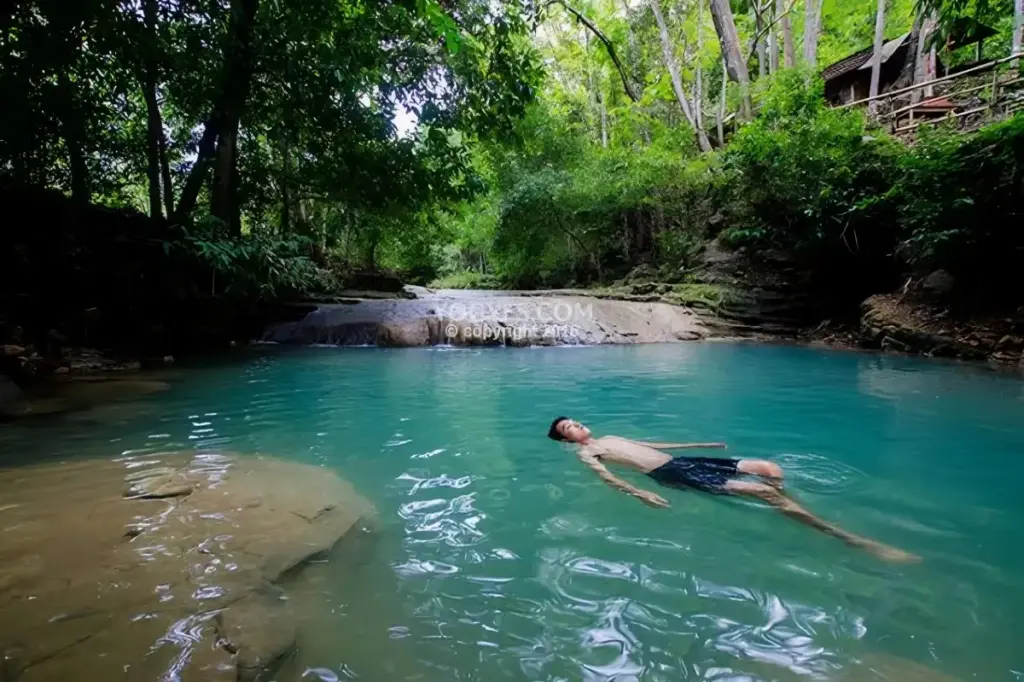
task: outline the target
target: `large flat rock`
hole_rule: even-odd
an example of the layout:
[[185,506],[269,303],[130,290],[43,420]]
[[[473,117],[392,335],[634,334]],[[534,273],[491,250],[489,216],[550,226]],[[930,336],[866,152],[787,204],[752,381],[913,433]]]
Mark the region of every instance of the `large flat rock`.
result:
[[437,345],[504,345],[511,346],[625,344],[689,341],[704,338],[709,333],[700,318],[689,308],[656,301],[628,301],[549,293],[541,296],[510,295],[494,292],[443,292],[429,294],[415,300],[370,300],[320,306],[300,320],[276,325],[265,331],[262,341],[288,344],[371,345],[403,347]]
[[256,680],[295,646],[295,624],[286,602],[289,585],[302,580],[302,567],[312,559],[328,558],[343,537],[372,523],[373,509],[351,486],[327,469],[269,458],[210,454],[170,454],[123,461],[94,460],[0,471],[0,649],[0,681],[137,679]]

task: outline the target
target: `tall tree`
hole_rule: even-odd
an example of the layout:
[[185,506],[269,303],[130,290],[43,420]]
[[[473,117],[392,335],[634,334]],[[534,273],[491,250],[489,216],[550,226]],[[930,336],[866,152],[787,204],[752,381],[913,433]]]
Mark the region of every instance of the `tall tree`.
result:
[[[758,75],[761,80],[767,77],[769,73],[768,55],[766,41],[765,14],[767,10],[766,6],[756,0],[750,4],[751,10],[754,16],[755,35],[753,39],[753,45],[752,53],[756,53],[758,60]],[[773,0],[768,0],[769,4]]]
[[724,67],[724,57],[723,64],[720,93],[717,111],[717,116],[716,125],[717,129],[719,146],[725,146],[725,141],[724,123],[727,100],[727,94],[728,76],[727,71]]
[[596,37],[603,43],[609,56],[619,73],[626,93],[633,101],[638,101],[639,99],[619,58],[613,42],[588,18],[581,12],[573,7],[563,0],[554,0],[587,28]]
[[253,67],[253,27],[260,0],[231,0],[230,19],[219,92],[205,125],[198,147],[197,157],[184,187],[175,212],[175,220],[182,220],[192,212],[206,177],[210,164],[214,161],[214,179],[211,191],[211,213],[225,222],[231,224],[237,188],[233,183],[236,166],[237,139],[239,122],[248,94]]
[[704,96],[703,73],[703,67],[702,60],[704,41],[704,2],[698,2],[698,15],[696,28],[697,34],[696,61],[697,60],[695,75],[694,96],[694,106],[697,125],[700,129],[704,129],[703,106]]
[[[879,94],[881,70],[883,58],[883,51],[885,40],[885,22],[886,0],[878,0],[876,15],[874,43],[871,65],[871,75],[869,97],[875,97]],[[877,113],[879,106],[879,100],[873,100],[870,104],[869,108],[872,113]]]
[[[159,161],[160,163],[165,215],[169,218],[174,214],[174,195],[168,155],[168,144],[166,135],[164,133],[161,120],[160,126],[159,145]],[[159,105],[157,110],[159,113]]]
[[790,9],[786,8],[784,0],[776,0],[776,9],[777,19],[780,25],[781,30],[784,60],[784,66],[788,68],[793,68],[796,64],[796,53],[795,44],[790,14]]
[[[683,83],[679,67],[674,52],[667,24],[664,17],[659,0],[651,0],[651,7],[657,21],[665,66],[669,73],[674,92],[678,103],[686,119],[694,131],[699,148],[703,152],[711,151],[712,147],[706,133],[699,124],[694,108],[688,99]],[[699,102],[695,102],[695,106],[699,106]]]
[[[920,84],[936,78],[936,48],[932,40],[938,24],[933,11],[924,10],[925,14],[919,14],[911,35],[912,40],[916,38],[915,44],[913,84]],[[917,104],[923,97],[932,96],[932,88],[912,90],[911,101]]]
[[214,165],[214,178],[211,193],[211,214],[229,224],[236,233],[240,230],[236,215],[238,207],[237,191],[238,155],[238,138],[240,122],[249,94],[254,65],[253,28],[260,0],[231,0],[231,17],[229,33],[230,46],[219,116],[219,134]]
[[805,21],[803,49],[803,58],[805,63],[813,69],[817,64],[817,56],[821,27],[821,20],[824,0],[805,0]]
[[[162,218],[161,171],[161,152],[165,147],[163,125],[157,94],[158,81],[157,50],[158,35],[157,30],[157,0],[144,0],[143,7],[145,29],[143,43],[142,87],[147,113],[147,175],[149,187],[149,215],[154,218]],[[164,179],[169,185],[169,171]]]
[[750,78],[746,58],[743,53],[740,43],[733,14],[728,0],[711,0],[712,17],[719,40],[726,68],[730,78],[739,84],[741,97],[741,116],[744,120],[751,118],[753,110],[750,91]]
[[83,203],[90,201],[92,195],[85,149],[85,118],[82,108],[81,98],[76,84],[65,71],[58,75],[58,89],[60,101],[62,132],[68,155],[71,195],[74,200]]
[[1020,55],[1024,49],[1024,0],[1014,0],[1015,19],[1014,20],[1014,34],[1012,44],[1013,55]]

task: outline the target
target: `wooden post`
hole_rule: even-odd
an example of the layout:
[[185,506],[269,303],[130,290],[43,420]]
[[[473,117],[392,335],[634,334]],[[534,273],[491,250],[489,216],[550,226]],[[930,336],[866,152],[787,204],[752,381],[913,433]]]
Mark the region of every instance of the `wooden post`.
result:
[[[886,4],[885,0],[878,0],[873,51],[871,63],[872,65],[869,98],[876,98],[880,93],[880,78],[883,58]],[[869,105],[869,113],[873,116],[878,116],[880,100],[872,100]]]
[[999,72],[998,67],[993,69],[992,92],[990,104],[990,115],[995,115],[995,110],[999,95]]

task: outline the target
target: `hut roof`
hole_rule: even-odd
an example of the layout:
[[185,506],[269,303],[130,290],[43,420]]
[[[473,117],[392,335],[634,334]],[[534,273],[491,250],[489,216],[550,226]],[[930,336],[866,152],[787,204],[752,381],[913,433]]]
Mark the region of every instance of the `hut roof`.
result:
[[[870,68],[870,62],[873,51],[873,46],[857,52],[825,68],[822,73],[822,77],[825,81],[829,81],[856,70]],[[897,38],[886,42],[883,46],[883,63],[887,62],[898,49],[903,46],[911,34],[906,33]]]

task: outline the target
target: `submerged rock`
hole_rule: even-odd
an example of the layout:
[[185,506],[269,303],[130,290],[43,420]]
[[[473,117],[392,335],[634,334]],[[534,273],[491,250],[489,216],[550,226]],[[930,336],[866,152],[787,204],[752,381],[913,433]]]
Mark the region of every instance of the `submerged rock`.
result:
[[235,656],[238,682],[247,682],[256,680],[262,672],[270,669],[295,647],[297,635],[296,617],[291,608],[287,596],[281,588],[269,584],[254,592],[217,615],[216,620],[217,630],[224,648]]
[[306,562],[329,559],[341,539],[373,523],[373,508],[344,481],[323,468],[266,458],[202,454],[193,456],[172,454],[125,462],[96,460],[0,471],[0,519],[5,530],[0,553],[0,655],[5,661],[4,680],[127,679],[257,680],[296,645],[295,620],[287,600],[288,589],[301,584]]
[[0,402],[0,417],[12,418],[31,417],[92,409],[101,405],[138,399],[144,396],[169,390],[169,384],[163,381],[139,377],[124,378],[108,376],[94,377],[61,378],[32,388],[16,395],[16,399]]

